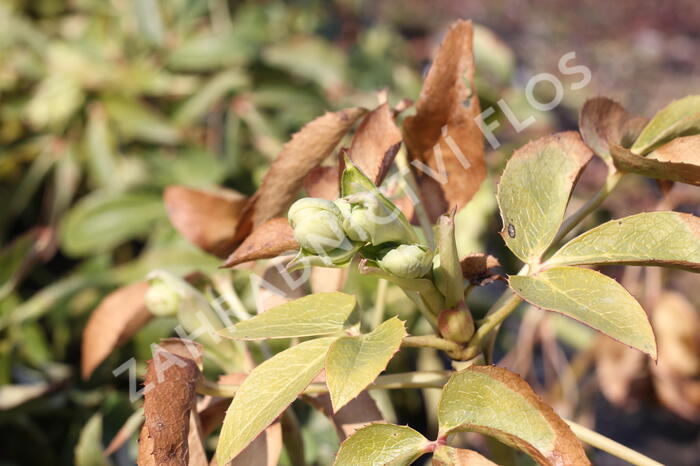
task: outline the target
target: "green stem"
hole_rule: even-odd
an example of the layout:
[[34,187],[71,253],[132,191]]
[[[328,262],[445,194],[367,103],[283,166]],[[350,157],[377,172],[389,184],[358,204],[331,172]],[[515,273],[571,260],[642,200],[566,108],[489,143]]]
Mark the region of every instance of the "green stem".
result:
[[649,458],[644,455],[598,433],[580,425],[572,421],[565,420],[575,435],[582,441],[592,446],[637,466],[662,466],[662,464]]
[[438,337],[434,335],[423,335],[421,336],[408,336],[403,339],[401,343],[401,347],[425,347],[432,348],[448,352],[459,352],[462,348],[458,343]]
[[619,171],[615,171],[608,176],[603,187],[578,210],[564,221],[557,234],[552,241],[550,246],[545,252],[542,257],[547,258],[556,251],[563,240],[579,223],[600,206],[621,180],[625,173]]
[[504,296],[507,296],[507,292],[511,294],[500,307],[491,312],[483,319],[477,323],[478,328],[474,335],[461,355],[463,359],[470,359],[478,355],[481,350],[482,343],[491,331],[497,328],[511,313],[517,309],[518,305],[522,302],[521,298],[509,289]]
[[[430,388],[442,388],[452,374],[452,371],[418,371],[380,376],[371,384],[367,388],[371,390],[380,389]],[[239,385],[219,384],[202,377],[199,378],[196,389],[199,394],[228,398],[233,398],[240,386]],[[327,393],[328,389],[325,383],[312,383],[302,392],[305,394],[316,394]]]

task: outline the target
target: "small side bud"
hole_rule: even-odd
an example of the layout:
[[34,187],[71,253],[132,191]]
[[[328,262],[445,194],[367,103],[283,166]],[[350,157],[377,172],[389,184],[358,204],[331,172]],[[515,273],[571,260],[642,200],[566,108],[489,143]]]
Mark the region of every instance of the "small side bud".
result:
[[475,330],[474,322],[471,314],[467,308],[456,308],[444,310],[438,315],[438,328],[443,338],[459,343],[467,343],[473,335]]
[[168,284],[160,280],[156,279],[151,282],[144,299],[147,309],[153,314],[157,316],[168,316],[175,315],[179,309],[181,301],[181,297],[177,290]]
[[384,270],[399,278],[413,279],[422,277],[431,271],[433,255],[429,249],[423,246],[414,244],[402,244],[386,252],[381,259],[377,261],[378,265]]

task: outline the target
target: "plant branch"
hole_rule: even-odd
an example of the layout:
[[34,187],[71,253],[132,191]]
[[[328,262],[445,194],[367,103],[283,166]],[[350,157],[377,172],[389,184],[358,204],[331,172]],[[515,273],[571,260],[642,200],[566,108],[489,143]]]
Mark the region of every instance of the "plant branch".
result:
[[662,464],[652,459],[615,441],[572,421],[565,420],[575,435],[582,441],[594,447],[637,466],[662,466]]
[[468,360],[478,355],[481,350],[482,343],[491,331],[495,330],[518,306],[522,302],[521,298],[510,290],[505,292],[512,294],[498,308],[491,312],[483,319],[477,323],[478,328],[474,335],[462,353],[462,359]]
[[[449,378],[454,373],[451,371],[417,371],[379,376],[374,382],[366,388],[371,390],[378,389],[432,388],[442,388]],[[240,387],[239,385],[221,384],[211,381],[201,376],[197,383],[196,389],[199,394],[228,398],[233,398]],[[328,389],[325,383],[312,383],[302,392],[305,394],[316,394],[327,393]]]
[[462,348],[458,343],[433,335],[424,335],[420,336],[406,336],[401,343],[401,347],[426,347],[441,350],[449,353],[452,352],[459,352]]

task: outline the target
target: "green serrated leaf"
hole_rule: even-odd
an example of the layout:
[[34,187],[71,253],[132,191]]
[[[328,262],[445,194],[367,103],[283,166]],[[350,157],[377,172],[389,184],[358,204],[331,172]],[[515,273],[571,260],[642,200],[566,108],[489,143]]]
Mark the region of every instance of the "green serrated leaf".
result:
[[143,236],[150,232],[155,222],[167,218],[160,196],[149,193],[111,193],[95,192],[85,197],[72,208],[65,217],[61,226],[60,235],[61,246],[65,253],[72,256],[82,256],[110,250],[124,241]]
[[334,411],[336,412],[355,397],[371,383],[385,368],[400,346],[402,340],[406,335],[404,323],[394,316],[380,325],[370,333],[365,335],[341,337],[332,344],[326,358],[326,378]]
[[339,292],[313,294],[275,307],[248,320],[239,322],[234,327],[221,331],[222,336],[235,339],[249,340],[277,338],[302,337],[333,334],[342,330],[353,323],[349,321],[356,302],[355,296]]
[[502,235],[508,247],[524,262],[529,264],[538,263],[540,257],[550,245],[556,234],[562,221],[575,180],[592,155],[577,133],[567,132],[545,137],[529,143],[515,152],[509,161],[502,175],[497,196],[503,223]]
[[304,342],[277,354],[256,367],[248,376],[238,390],[226,414],[217,447],[216,456],[218,464],[226,464],[239,453],[278,416],[282,413],[311,382],[322,369],[328,348],[336,338],[327,337]]
[[646,314],[639,303],[619,284],[615,280],[593,270],[574,267],[555,267],[531,276],[509,276],[510,286],[520,297],[534,305],[546,310],[558,312],[582,322],[603,333],[656,359],[657,351],[654,335]]
[[700,95],[692,95],[672,102],[667,106],[656,114],[644,128],[630,149],[633,154],[639,155],[643,155],[649,152],[656,146],[661,143],[682,135],[697,134],[700,130]]
[[391,424],[372,424],[357,431],[342,443],[333,464],[335,466],[356,466],[360,465],[375,466],[402,466],[409,465],[427,451],[429,440],[413,429],[407,426],[399,426]]
[[554,265],[609,264],[642,265],[653,265],[673,267],[700,272],[700,218],[687,214],[675,212],[648,212],[610,221],[590,230],[571,240],[556,252],[546,263]]
[[541,401],[525,381],[515,374],[505,369],[493,366],[473,366],[453,375],[443,389],[438,408],[438,415],[440,430],[440,437],[459,431],[470,431],[482,433],[496,438],[506,444],[526,452],[541,464],[548,465],[583,465],[590,464],[581,445],[563,420],[558,417],[548,405]]

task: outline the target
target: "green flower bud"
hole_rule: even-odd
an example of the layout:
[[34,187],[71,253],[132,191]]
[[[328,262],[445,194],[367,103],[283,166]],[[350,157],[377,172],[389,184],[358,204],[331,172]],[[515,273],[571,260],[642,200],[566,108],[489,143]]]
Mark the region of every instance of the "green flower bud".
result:
[[402,244],[386,252],[381,259],[377,262],[380,267],[387,272],[399,278],[413,279],[422,277],[428,273],[432,267],[433,254],[429,249],[423,246],[415,244],[410,245]]
[[459,343],[466,343],[470,340],[474,333],[475,329],[473,318],[467,308],[458,308],[456,309],[449,309],[442,311],[438,317],[438,328],[443,338]]
[[181,297],[178,291],[170,285],[157,279],[152,281],[145,295],[145,304],[148,310],[153,314],[157,316],[166,316],[175,315],[179,309],[181,301]]
[[400,211],[387,200],[379,197],[379,193],[371,192],[358,193],[336,201],[343,218],[343,229],[350,239],[361,242],[369,242],[374,245],[392,242],[399,243],[411,243],[415,241],[415,234],[403,217]]
[[291,206],[288,215],[289,222],[294,230],[294,236],[304,250],[323,256],[338,249],[348,251],[353,248],[342,227],[342,218],[340,210],[333,202],[321,199],[305,198],[297,201]]

